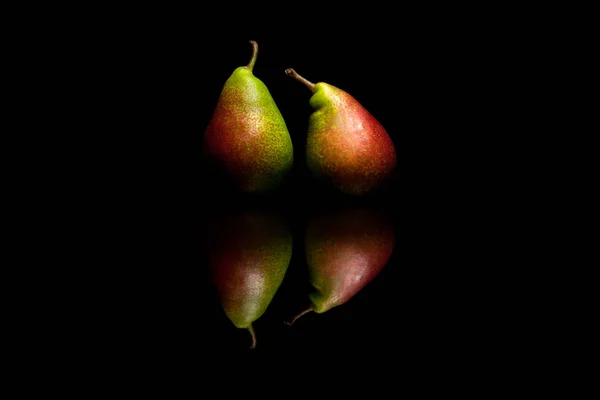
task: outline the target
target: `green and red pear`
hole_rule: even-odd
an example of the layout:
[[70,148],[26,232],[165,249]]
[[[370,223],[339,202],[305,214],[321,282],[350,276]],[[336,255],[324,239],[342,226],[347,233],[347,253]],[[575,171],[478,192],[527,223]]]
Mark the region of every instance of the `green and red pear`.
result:
[[347,302],[377,276],[388,262],[395,245],[395,235],[393,227],[385,213],[369,209],[340,209],[316,214],[309,219],[305,235],[305,251],[308,270],[308,279],[314,290],[308,295],[310,302],[308,308],[297,315],[286,324],[290,325],[297,319],[308,312],[323,313]]
[[253,338],[251,348],[256,347],[256,336],[252,324],[265,313],[282,283],[291,259],[292,251],[292,233],[280,215],[273,212],[260,211],[237,211],[221,217],[215,217],[207,234],[209,241],[207,248],[208,262],[219,300],[226,315],[235,327],[248,330]]
[[341,192],[352,195],[363,195],[375,191],[390,177],[397,165],[396,152],[393,142],[382,124],[350,94],[339,88],[325,82],[311,83],[291,68],[286,70],[286,74],[306,85],[313,94],[308,102],[314,110],[309,119],[306,149],[306,164],[317,179],[330,183]]
[[204,136],[203,149],[205,159],[217,169],[220,174],[226,177],[233,186],[241,191],[251,193],[268,191],[276,188],[293,166],[293,147],[286,123],[268,88],[253,72],[258,52],[258,44],[251,40],[253,51],[251,60],[247,66],[241,66],[235,69],[224,85]]

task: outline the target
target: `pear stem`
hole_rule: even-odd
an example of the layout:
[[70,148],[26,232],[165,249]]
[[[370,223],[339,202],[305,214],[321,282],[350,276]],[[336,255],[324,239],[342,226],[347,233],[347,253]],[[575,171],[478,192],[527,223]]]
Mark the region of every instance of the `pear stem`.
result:
[[252,343],[250,347],[248,348],[252,349],[256,347],[256,336],[252,325],[250,324],[248,328],[247,328],[251,335],[252,339]]
[[286,320],[285,324],[289,326],[291,326],[297,319],[306,314],[309,312],[313,311],[313,310],[312,306],[309,306],[309,307],[298,314],[290,321],[288,323]]
[[247,68],[252,72],[255,64],[258,52],[258,45],[256,41],[251,40],[250,43],[252,46],[252,56],[250,61],[248,65],[247,64]]
[[289,68],[285,70],[285,73],[289,76],[299,81],[308,87],[311,92],[315,94],[315,84],[311,82],[304,78],[300,75],[293,69]]

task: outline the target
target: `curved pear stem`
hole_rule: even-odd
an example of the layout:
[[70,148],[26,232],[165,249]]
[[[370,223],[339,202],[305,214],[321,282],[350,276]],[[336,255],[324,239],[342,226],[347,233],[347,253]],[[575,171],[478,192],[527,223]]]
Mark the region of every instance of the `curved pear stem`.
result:
[[253,49],[252,52],[252,56],[250,61],[247,67],[252,73],[256,60],[258,51],[258,45],[256,41],[251,40],[250,43],[251,44]]
[[252,343],[250,347],[248,348],[252,349],[256,347],[256,336],[252,325],[250,324],[248,328],[247,328],[251,335],[252,339]]
[[297,73],[294,69],[290,68],[289,68],[285,70],[285,73],[289,76],[299,81],[308,87],[311,92],[315,94],[315,84],[309,81]]
[[298,314],[290,321],[288,322],[287,320],[285,323],[286,325],[291,326],[297,319],[306,314],[309,312],[313,311],[313,310],[312,306],[309,306],[309,307]]

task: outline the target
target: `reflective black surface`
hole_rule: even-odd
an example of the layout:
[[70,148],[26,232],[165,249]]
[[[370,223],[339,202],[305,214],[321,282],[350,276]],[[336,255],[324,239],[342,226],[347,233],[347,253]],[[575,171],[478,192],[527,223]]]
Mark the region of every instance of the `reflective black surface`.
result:
[[[51,217],[18,224],[38,238],[56,240],[47,249],[29,241],[16,269],[26,273],[25,290],[7,298],[8,311],[23,300],[34,305],[19,315],[33,326],[5,323],[26,333],[29,340],[16,351],[34,348],[35,358],[17,355],[21,362],[43,371],[60,371],[60,379],[52,380],[70,387],[77,380],[57,367],[62,363],[99,381],[89,391],[138,375],[147,380],[141,386],[151,389],[166,375],[196,379],[206,378],[206,370],[223,379],[218,396],[239,382],[228,375],[239,365],[238,378],[253,368],[262,376],[250,385],[240,385],[246,396],[267,393],[286,396],[301,386],[313,391],[321,381],[369,391],[382,382],[403,386],[407,369],[447,394],[451,391],[428,373],[435,369],[470,388],[475,375],[505,378],[527,380],[535,369],[529,361],[554,357],[553,349],[564,340],[547,341],[548,333],[569,326],[554,318],[557,308],[539,288],[565,296],[563,285],[545,284],[560,248],[541,238],[536,228],[553,232],[555,211],[545,209],[561,193],[552,167],[536,158],[543,153],[560,161],[562,153],[545,151],[560,113],[544,106],[557,88],[551,67],[568,59],[553,50],[560,44],[546,28],[531,26],[531,21],[556,21],[517,9],[424,5],[420,11],[404,7],[399,11],[346,3],[327,17],[320,3],[288,3],[294,10],[283,11],[282,3],[256,10],[258,4],[223,4],[226,10],[214,11],[210,1],[200,12],[145,6],[128,11],[117,8],[63,14],[66,23],[38,13],[48,25],[34,32],[25,24],[14,35],[31,37],[32,46],[14,41],[24,57],[6,57],[24,66],[25,77],[14,80],[28,103],[10,100],[27,114],[19,127],[34,121],[42,123],[41,129],[19,129],[16,135],[27,140],[39,131],[47,161],[25,156],[7,170],[8,175],[33,191],[24,214],[7,211],[19,219],[32,213]],[[294,170],[275,193],[258,196],[245,196],[227,188],[216,172],[202,165],[201,142],[226,78],[249,60],[251,39],[260,45],[254,71],[268,88],[286,122],[294,147]],[[397,150],[396,174],[379,193],[361,198],[346,197],[316,184],[305,164],[305,148],[310,92],[284,73],[290,67],[312,82],[325,81],[350,93],[385,126]],[[207,243],[216,217],[259,209],[277,212],[293,234],[292,259],[280,287],[263,315],[254,324],[258,345],[252,350],[249,332],[235,327],[225,315],[209,270]],[[380,273],[347,302],[322,314],[309,313],[289,327],[284,323],[306,307],[310,290],[304,241],[308,222],[315,215],[348,208],[382,211],[394,229],[394,250]],[[292,364],[304,372],[291,374],[295,383],[277,391],[255,361],[266,355],[273,370]],[[348,370],[375,372],[372,380],[335,377],[340,353]],[[541,181],[553,181],[548,195],[532,200],[528,195],[539,189]],[[44,186],[15,172],[34,169],[34,178],[44,177]],[[539,63],[532,63],[544,46],[551,50]],[[29,385],[50,389],[25,375]],[[48,117],[27,106],[31,99]],[[372,362],[358,362],[360,355],[373,355]],[[228,18],[235,8],[241,15],[238,21]],[[342,14],[349,8],[358,12],[353,18]],[[31,254],[42,256],[41,262],[29,262]],[[40,147],[34,137],[25,149]],[[59,152],[44,148],[46,143],[56,144]],[[538,323],[546,313],[553,324]],[[565,272],[573,263],[563,262],[559,269]],[[524,39],[519,25],[533,34]],[[565,129],[557,137],[568,137],[572,130]],[[73,215],[74,225],[65,221],[65,215]],[[7,256],[6,271],[14,269]],[[296,361],[312,361],[307,368]],[[486,388],[489,393],[505,383]]]
[[[114,302],[116,311],[108,330],[119,346],[141,360],[191,361],[212,355],[300,354],[319,356],[332,350],[404,356],[414,360],[458,353],[485,341],[499,327],[490,319],[490,304],[480,301],[495,283],[489,264],[497,266],[497,253],[484,252],[489,240],[480,228],[491,214],[503,211],[483,205],[490,192],[481,189],[487,175],[475,172],[480,164],[465,162],[466,145],[477,144],[483,125],[473,98],[455,77],[463,72],[459,50],[450,51],[441,41],[429,42],[383,36],[374,40],[357,34],[332,46],[305,38],[277,38],[272,35],[245,35],[207,40],[188,35],[171,33],[172,41],[147,43],[126,56],[136,61],[124,70],[126,94],[120,100],[143,99],[131,109],[130,120],[144,123],[131,126],[132,147],[125,152],[129,169],[117,172],[115,197],[111,198],[121,217],[113,230],[122,238],[118,249],[129,248],[127,258],[116,258],[114,279],[124,298]],[[257,40],[260,49],[254,72],[267,86],[287,123],[294,147],[294,168],[281,187],[271,194],[243,195],[225,186],[216,171],[206,168],[200,154],[202,139],[223,84],[236,67],[247,64],[250,52],[249,40]],[[310,80],[329,82],[349,92],[383,124],[395,145],[398,162],[394,175],[376,194],[360,197],[346,196],[317,184],[305,165],[305,148],[310,92],[283,73],[286,68],[293,68]],[[257,347],[251,350],[249,332],[234,327],[223,311],[210,275],[206,248],[215,216],[262,209],[277,212],[293,234],[293,250],[286,276],[264,314],[255,323]],[[323,314],[307,314],[291,326],[283,324],[306,306],[309,286],[304,241],[308,220],[316,214],[343,209],[363,208],[384,213],[396,235],[394,249],[382,271],[349,301]],[[466,118],[465,103],[476,118]],[[475,154],[483,150],[475,145]]]
[[[342,348],[346,346],[366,347],[379,345],[386,341],[385,337],[394,331],[389,324],[393,320],[398,321],[406,311],[402,304],[411,301],[405,298],[407,289],[402,290],[403,275],[407,272],[402,266],[402,251],[407,242],[401,228],[400,218],[382,204],[330,205],[326,197],[319,200],[320,206],[309,201],[302,207],[286,205],[286,197],[276,197],[264,203],[240,205],[241,210],[277,210],[282,220],[290,229],[293,235],[293,249],[291,261],[283,282],[264,315],[253,324],[257,337],[257,347],[250,351],[299,351],[320,348]],[[379,274],[347,302],[322,314],[311,313],[304,316],[291,326],[283,324],[309,305],[308,294],[314,290],[309,283],[305,242],[308,222],[317,218],[323,213],[334,214],[343,209],[377,213],[394,229],[397,241],[392,254]],[[239,209],[217,206],[202,217],[203,224],[198,226],[197,264],[200,275],[198,292],[202,293],[198,306],[204,311],[202,325],[206,322],[212,334],[211,347],[220,351],[244,351],[250,344],[250,335],[244,330],[236,329],[230,321],[226,319],[217,299],[213,283],[206,271],[209,266],[211,228],[224,214],[235,213]]]
[[[440,299],[443,278],[439,273],[447,274],[439,260],[440,249],[429,243],[431,234],[428,227],[444,205],[431,195],[438,191],[442,192],[431,175],[422,181],[431,171],[413,163],[425,150],[415,144],[430,140],[437,135],[427,124],[432,124],[421,102],[431,101],[423,91],[406,90],[415,83],[396,68],[386,42],[369,43],[361,41],[340,43],[333,49],[290,40],[284,47],[279,41],[258,37],[259,53],[254,72],[266,84],[286,121],[294,146],[294,168],[281,187],[273,193],[258,195],[242,195],[227,187],[216,171],[208,168],[197,158],[197,175],[185,174],[190,180],[187,217],[197,223],[198,235],[195,261],[200,275],[198,282],[198,318],[193,326],[207,336],[211,349],[225,353],[259,354],[263,352],[309,354],[331,351],[402,352],[431,347],[449,335],[436,338],[436,331],[449,323],[438,319],[445,302]],[[250,335],[244,330],[236,329],[223,313],[210,280],[205,271],[207,267],[206,249],[201,246],[212,233],[205,228],[217,214],[254,209],[276,210],[291,229],[293,236],[293,254],[285,279],[264,315],[254,323],[257,340],[256,349],[248,350]],[[309,116],[313,111],[309,104],[311,93],[283,72],[291,66],[308,79],[328,82],[349,92],[378,119],[388,132],[396,149],[398,163],[393,175],[375,194],[359,197],[347,196],[317,182],[306,166],[305,143]],[[283,324],[308,305],[308,294],[312,289],[308,279],[305,238],[308,221],[319,214],[344,210],[363,209],[380,212],[393,228],[395,237],[394,249],[386,265],[375,278],[347,302],[323,314],[308,313],[291,326]],[[203,92],[202,101],[194,110],[198,124],[190,134],[200,144],[204,127],[201,121],[208,122],[222,85],[235,66],[244,64],[249,54],[249,45],[245,39],[239,43],[226,40],[204,49],[219,56],[212,64],[202,68],[215,79],[202,83]]]

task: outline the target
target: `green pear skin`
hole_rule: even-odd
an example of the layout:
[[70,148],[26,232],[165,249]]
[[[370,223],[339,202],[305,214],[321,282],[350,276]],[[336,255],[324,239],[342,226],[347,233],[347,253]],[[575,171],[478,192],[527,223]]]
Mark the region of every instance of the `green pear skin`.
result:
[[347,194],[360,196],[370,193],[378,188],[390,177],[397,165],[396,151],[393,142],[385,129],[373,115],[367,110],[352,96],[343,90],[324,82],[314,84],[301,76],[292,69],[286,69],[286,74],[306,85],[313,94],[308,102],[314,110],[309,119],[306,149],[306,161],[308,167],[315,177],[329,182],[340,191]]
[[227,175],[235,187],[244,192],[261,192],[276,189],[293,166],[293,146],[286,123],[266,85],[252,73],[258,52],[258,44],[252,40],[253,55],[249,64],[235,69],[224,85],[211,119],[204,135],[203,150],[206,158]]
[[252,347],[256,346],[256,337],[251,324],[264,314],[284,279],[292,254],[292,235],[284,220],[278,214],[265,211],[245,211],[232,213],[218,220],[211,235],[211,241],[208,253],[211,272],[221,305],[226,315],[236,328],[249,330],[253,339]]

